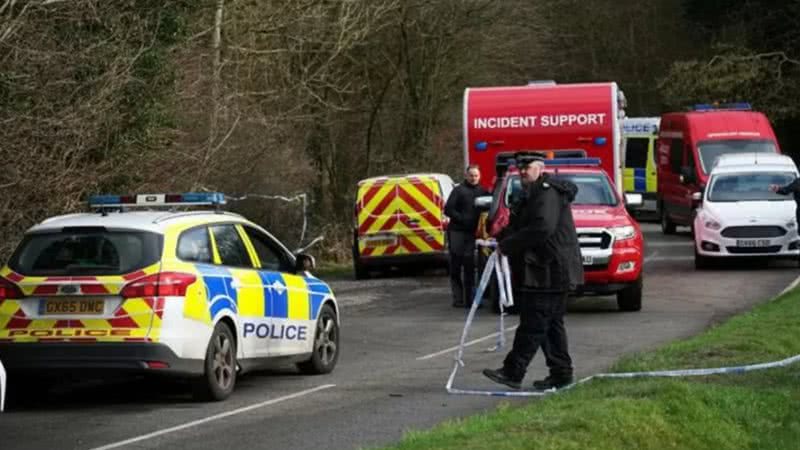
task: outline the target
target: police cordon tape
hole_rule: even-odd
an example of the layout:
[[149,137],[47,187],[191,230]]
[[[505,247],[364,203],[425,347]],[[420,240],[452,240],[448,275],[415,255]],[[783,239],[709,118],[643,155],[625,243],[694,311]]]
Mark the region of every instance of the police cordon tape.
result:
[[[489,390],[463,389],[452,387],[459,368],[465,366],[463,355],[466,339],[478,308],[491,278],[491,272],[495,272],[498,285],[500,304],[500,326],[498,344],[489,351],[496,351],[505,347],[504,328],[504,308],[513,306],[513,298],[510,280],[510,272],[506,255],[501,255],[498,263],[498,253],[493,251],[486,263],[462,332],[460,343],[456,353],[454,366],[446,384],[446,389],[449,394],[513,397],[540,397],[567,390],[594,379],[605,378],[617,378],[624,379],[650,377],[681,377],[704,376],[724,374],[741,374],[749,372],[784,367],[800,362],[800,354],[777,361],[727,367],[636,372],[602,373],[588,376],[558,390],[554,389],[539,391],[511,391]],[[476,240],[477,246],[496,248],[496,241]],[[800,282],[800,277],[782,292],[778,296],[783,295]]]

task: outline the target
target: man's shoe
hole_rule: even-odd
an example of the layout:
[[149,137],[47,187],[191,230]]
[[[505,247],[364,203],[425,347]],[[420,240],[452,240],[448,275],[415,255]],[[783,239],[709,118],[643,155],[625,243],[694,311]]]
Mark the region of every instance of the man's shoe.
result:
[[559,376],[555,377],[551,375],[542,380],[538,380],[534,381],[533,385],[534,389],[543,391],[553,389],[560,389],[573,383],[574,379],[572,376]]
[[520,389],[521,385],[521,380],[514,379],[509,376],[504,372],[503,368],[494,370],[492,369],[484,369],[483,372],[484,375],[496,383],[503,384],[514,389]]

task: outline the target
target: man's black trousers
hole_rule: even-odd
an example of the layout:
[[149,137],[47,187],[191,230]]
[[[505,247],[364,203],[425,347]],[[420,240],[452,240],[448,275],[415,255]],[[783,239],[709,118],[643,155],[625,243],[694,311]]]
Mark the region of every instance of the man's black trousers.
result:
[[518,308],[520,319],[520,324],[516,331],[512,349],[504,360],[504,371],[506,375],[516,380],[522,380],[530,363],[539,347],[542,348],[551,376],[560,378],[572,376],[572,361],[568,351],[567,336],[563,320],[566,309],[567,293],[556,293],[526,292],[522,291],[519,299],[515,298],[515,304]]
[[472,293],[475,281],[474,265],[475,249],[475,239],[474,234],[460,231],[454,231],[450,230],[448,233],[449,257],[449,270],[453,300],[453,304],[471,306],[473,294]]

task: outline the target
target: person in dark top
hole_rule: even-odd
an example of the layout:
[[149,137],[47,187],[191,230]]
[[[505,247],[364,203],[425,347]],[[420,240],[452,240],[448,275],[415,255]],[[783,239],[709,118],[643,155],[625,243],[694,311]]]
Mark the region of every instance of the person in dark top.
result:
[[515,277],[520,283],[521,298],[515,298],[520,317],[520,324],[516,332],[512,348],[500,369],[484,369],[484,375],[496,382],[518,389],[530,363],[538,348],[542,348],[550,374],[546,379],[534,381],[534,388],[542,390],[564,387],[573,382],[573,367],[567,344],[567,336],[563,321],[568,293],[583,282],[583,268],[580,250],[570,204],[577,194],[578,187],[569,181],[552,178],[543,173],[544,163],[541,157],[521,156],[518,160],[524,191],[513,211],[508,232],[500,233],[498,252],[521,263],[512,265],[512,271],[521,270]]
[[452,305],[456,307],[471,307],[475,277],[474,268],[475,246],[475,236],[479,218],[479,213],[474,204],[476,198],[490,194],[480,186],[480,169],[474,165],[467,168],[464,182],[456,186],[450,195],[446,203],[444,213],[449,219],[447,234],[449,250],[450,277],[452,296]]
[[786,195],[793,194],[794,199],[796,203],[796,223],[800,225],[800,178],[795,178],[792,182],[787,185],[783,186],[775,185],[776,184],[770,185],[770,190],[777,193],[782,195]]

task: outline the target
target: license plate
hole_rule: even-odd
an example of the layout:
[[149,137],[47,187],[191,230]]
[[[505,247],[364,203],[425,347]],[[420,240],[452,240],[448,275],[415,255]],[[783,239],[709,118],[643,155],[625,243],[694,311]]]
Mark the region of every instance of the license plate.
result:
[[104,311],[104,301],[101,299],[44,299],[40,305],[40,315],[102,315]]
[[369,247],[389,246],[396,245],[397,241],[397,236],[377,236],[375,237],[369,237],[364,239],[364,244]]
[[593,263],[593,257],[590,255],[583,255],[582,257],[583,265],[592,265]]
[[761,247],[766,247],[771,245],[771,241],[767,239],[754,239],[752,240],[737,240],[736,243],[737,247],[744,247],[748,248]]

